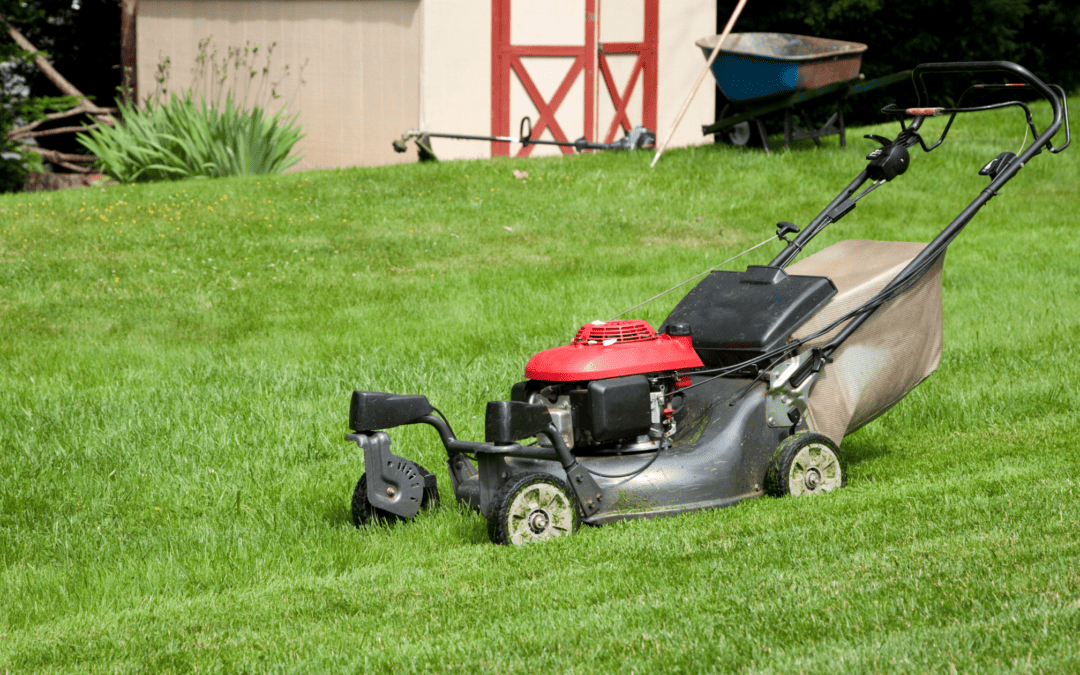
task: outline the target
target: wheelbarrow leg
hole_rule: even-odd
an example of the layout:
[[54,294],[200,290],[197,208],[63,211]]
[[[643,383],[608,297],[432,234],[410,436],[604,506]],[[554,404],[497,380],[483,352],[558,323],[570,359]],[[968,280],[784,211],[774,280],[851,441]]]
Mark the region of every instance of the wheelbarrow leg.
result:
[[767,153],[771,152],[768,141],[767,133],[764,125],[760,118],[754,118],[752,121],[757,127],[764,151]]
[[842,105],[838,105],[837,109],[820,128],[814,126],[810,121],[805,111],[792,108],[785,109],[785,147],[790,147],[790,143],[795,140],[812,139],[817,147],[822,147],[821,137],[840,135],[840,147],[846,147],[846,140]]
[[817,147],[821,147],[822,145],[820,138],[826,131],[833,120],[831,117],[825,126],[820,129],[816,129],[811,123],[805,111],[800,111],[800,116],[805,127],[805,131],[812,139]]
[[842,99],[837,105],[837,111],[839,130],[839,144],[840,148],[846,148],[846,138],[844,117],[843,113],[844,103]]

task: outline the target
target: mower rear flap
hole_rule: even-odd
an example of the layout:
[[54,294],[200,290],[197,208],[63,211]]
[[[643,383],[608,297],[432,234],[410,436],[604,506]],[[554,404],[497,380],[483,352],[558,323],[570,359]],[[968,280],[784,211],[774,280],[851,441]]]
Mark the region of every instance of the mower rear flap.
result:
[[829,278],[822,276],[791,276],[779,267],[750,266],[746,272],[714,271],[683,298],[666,319],[660,330],[664,334],[672,324],[684,323],[690,326],[693,346],[706,365],[720,365],[738,362],[782,345],[796,330],[836,295],[837,289]]

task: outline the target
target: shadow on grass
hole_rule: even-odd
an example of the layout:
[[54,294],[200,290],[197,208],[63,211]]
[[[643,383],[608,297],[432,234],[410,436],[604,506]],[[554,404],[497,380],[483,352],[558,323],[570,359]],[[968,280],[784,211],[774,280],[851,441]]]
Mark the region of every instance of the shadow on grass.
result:
[[331,528],[337,530],[354,531],[361,535],[377,532],[393,532],[405,528],[425,528],[427,534],[449,535],[451,539],[467,544],[490,545],[490,540],[487,531],[487,522],[485,518],[468,507],[459,503],[451,496],[449,502],[443,496],[438,504],[425,507],[414,519],[378,518],[357,528],[354,522],[350,505],[320,504],[320,516]]
[[353,529],[355,528],[351,511],[351,506],[347,503],[341,504],[336,502],[329,502],[313,505],[313,509],[317,511],[320,518],[334,529]]
[[849,467],[892,454],[893,450],[880,443],[857,439],[853,440],[845,440],[842,447],[842,455]]

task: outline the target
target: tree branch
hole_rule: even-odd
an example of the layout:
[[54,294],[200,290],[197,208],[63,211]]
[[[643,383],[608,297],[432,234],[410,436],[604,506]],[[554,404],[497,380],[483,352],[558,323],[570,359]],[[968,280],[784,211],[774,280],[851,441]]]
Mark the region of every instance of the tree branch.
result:
[[96,160],[96,157],[92,155],[82,155],[65,153],[36,146],[22,145],[21,149],[25,151],[31,151],[40,155],[43,159],[59,163],[66,162],[91,162]]
[[[81,114],[89,114],[83,106],[81,105],[63,112],[48,113],[44,119],[35,121],[20,127],[15,128],[8,132],[7,136],[10,140],[14,140],[18,137],[36,128],[46,121],[51,121]],[[103,120],[100,118],[108,117],[104,115],[98,115],[94,117],[100,121],[105,121],[111,125],[113,118],[109,117]],[[114,113],[118,112],[118,108],[106,108],[110,113]]]
[[71,170],[80,173],[87,174],[93,172],[92,168],[85,167],[68,162],[64,161],[57,161],[56,163],[60,166]]
[[[94,114],[107,114],[108,110],[93,103],[86,96],[67,80],[42,56],[35,56],[35,63],[39,68],[60,90],[63,94],[81,99],[81,105],[88,112]],[[16,43],[25,50],[32,52],[39,52],[35,46],[3,17],[0,17],[7,27],[9,34]]]
[[98,124],[87,126],[75,126],[61,127],[39,131],[28,131],[19,133],[9,132],[8,139],[14,141],[18,141],[27,138],[33,138],[75,132],[80,132],[91,129],[98,129]]
[[81,166],[64,161],[58,161],[57,163],[58,165],[80,173],[88,174],[93,172],[93,169],[91,168]]

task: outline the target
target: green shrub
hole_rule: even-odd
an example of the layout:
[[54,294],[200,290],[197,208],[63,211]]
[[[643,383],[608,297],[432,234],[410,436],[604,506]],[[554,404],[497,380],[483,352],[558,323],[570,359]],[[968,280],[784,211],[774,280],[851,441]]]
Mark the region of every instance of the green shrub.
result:
[[105,173],[123,183],[256,174],[279,173],[298,162],[303,157],[289,153],[303,136],[294,116],[290,118],[281,117],[284,109],[270,117],[259,105],[249,110],[237,105],[231,93],[226,98],[223,106],[209,105],[203,100],[197,103],[189,92],[182,98],[173,94],[165,105],[144,109],[118,102],[123,123],[114,127],[103,126],[78,134],[78,140],[87,150],[98,157],[98,163]]

